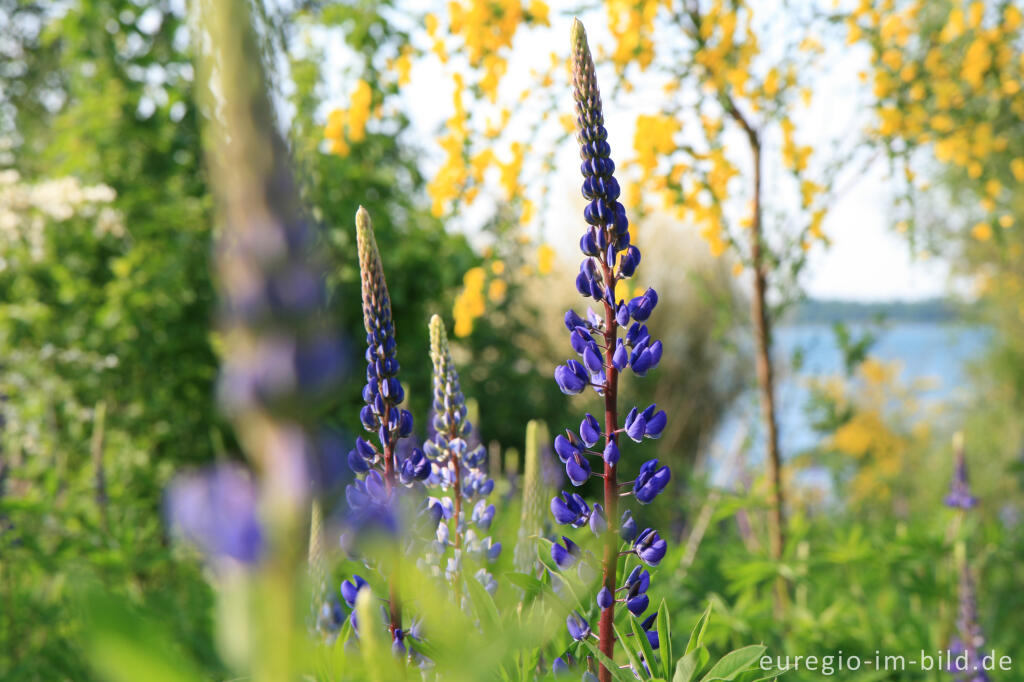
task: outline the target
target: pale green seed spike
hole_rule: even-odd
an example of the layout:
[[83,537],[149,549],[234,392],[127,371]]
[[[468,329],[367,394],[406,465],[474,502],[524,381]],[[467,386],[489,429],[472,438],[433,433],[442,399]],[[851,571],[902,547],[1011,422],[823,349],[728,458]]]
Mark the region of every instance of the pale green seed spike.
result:
[[447,411],[442,417],[448,420],[446,429],[450,429],[454,435],[465,435],[464,431],[467,426],[465,417],[459,406],[463,405],[465,400],[461,393],[458,374],[451,357],[445,325],[439,315],[433,315],[429,323],[430,355],[433,366],[433,399],[438,408]]
[[519,458],[519,451],[515,448],[509,448],[505,453],[504,462],[506,475],[510,477],[516,475],[519,471],[519,467],[520,463]]
[[440,316],[435,314],[431,318],[429,324],[430,355],[433,365],[435,382],[440,378],[446,378],[448,364],[447,359],[450,355],[448,347],[448,341],[445,326]]
[[312,590],[312,605],[315,618],[320,608],[326,599],[326,572],[323,552],[322,529],[322,512],[319,500],[313,500],[311,508],[310,531],[308,554],[308,565]]
[[603,110],[596,75],[596,69],[588,43],[586,33],[582,23],[578,19],[574,19],[571,30],[571,76],[577,115],[577,134],[581,139],[581,128],[603,124]]
[[370,216],[366,209],[360,205],[356,214],[356,225],[358,256],[360,270],[364,324],[368,333],[389,328],[391,324],[392,312],[381,259]]
[[496,441],[490,441],[488,448],[488,473],[495,482],[496,486],[507,484],[507,480],[500,478],[501,474],[502,454],[500,443]]
[[521,518],[515,554],[515,565],[519,572],[533,574],[537,568],[537,561],[535,548],[536,538],[541,532],[543,520],[545,494],[541,471],[541,457],[542,445],[548,439],[548,431],[545,423],[541,420],[530,420],[527,425],[522,481],[522,499]]

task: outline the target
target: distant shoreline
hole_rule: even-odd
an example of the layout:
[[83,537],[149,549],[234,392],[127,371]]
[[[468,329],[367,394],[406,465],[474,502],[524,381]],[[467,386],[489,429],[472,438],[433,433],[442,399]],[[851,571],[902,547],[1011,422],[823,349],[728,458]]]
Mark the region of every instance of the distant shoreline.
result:
[[808,299],[797,304],[786,313],[780,321],[783,325],[806,324],[861,323],[893,322],[946,323],[966,322],[963,307],[947,299],[936,298],[916,301],[859,302],[855,301],[826,299]]

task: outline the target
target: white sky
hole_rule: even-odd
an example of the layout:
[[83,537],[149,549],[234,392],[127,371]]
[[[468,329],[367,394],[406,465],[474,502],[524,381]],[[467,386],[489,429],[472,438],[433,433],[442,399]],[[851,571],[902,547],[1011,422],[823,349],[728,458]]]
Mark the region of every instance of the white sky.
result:
[[[855,181],[840,181],[846,189],[827,215],[823,229],[833,243],[829,249],[814,248],[801,282],[811,297],[868,300],[912,300],[944,295],[950,290],[949,264],[938,259],[925,260],[912,256],[906,238],[890,230],[892,204],[885,167],[878,162]],[[814,85],[814,104],[796,117],[799,141],[816,147],[855,134],[867,122],[863,87],[856,75],[866,62],[863,54],[851,53],[844,48],[822,58],[827,70]],[[570,17],[556,14],[557,0],[552,0],[551,28],[518,33],[499,100],[516,111],[515,100],[524,86],[535,82],[529,73],[531,68],[546,69],[550,51],[567,54]],[[419,140],[430,139],[452,113],[451,81],[435,58],[417,63],[404,96],[413,126]],[[550,180],[552,203],[549,213],[538,216],[546,226],[545,239],[552,242],[566,260],[575,260],[574,247],[579,234],[552,235],[553,225],[565,225],[580,209],[578,156],[572,144],[558,150],[555,176]],[[632,124],[637,114],[657,109],[660,91],[640,85],[628,99],[628,109],[622,110],[622,98],[616,98],[614,112],[608,105],[610,97],[606,97],[606,115],[613,155],[626,153],[632,143]],[[479,206],[452,222],[471,233],[488,212],[488,201],[478,200]],[[612,45],[602,18],[587,23],[593,50]],[[329,92],[338,94],[327,102],[328,107],[343,106],[348,87],[337,68],[337,82],[328,82]],[[537,118],[529,103],[513,116],[509,129],[513,133]],[[345,58],[329,40],[326,46],[329,59],[343,65]],[[428,176],[442,162],[440,157],[425,159]],[[565,92],[564,111],[571,111],[571,95]],[[526,175],[530,175],[530,153],[526,159]],[[418,11],[423,3],[413,2]]]

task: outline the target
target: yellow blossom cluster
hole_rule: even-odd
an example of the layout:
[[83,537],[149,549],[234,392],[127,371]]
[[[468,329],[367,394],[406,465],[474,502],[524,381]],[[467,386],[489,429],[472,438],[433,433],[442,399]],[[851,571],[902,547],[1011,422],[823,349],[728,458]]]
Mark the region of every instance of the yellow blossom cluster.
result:
[[783,135],[782,160],[787,169],[799,173],[806,170],[808,161],[813,149],[810,145],[798,145],[795,141],[794,135],[795,127],[791,119],[787,117],[780,120],[780,125]]
[[[752,13],[744,1],[727,3],[722,0],[713,0],[707,11],[702,14],[697,31],[701,46],[695,56],[695,62],[705,71],[707,85],[718,92],[729,93],[735,98],[748,99],[754,94],[751,85],[751,65],[760,51],[758,39],[750,24]],[[770,79],[774,90],[770,97],[774,97],[779,91],[779,76],[776,70]]]
[[[873,47],[873,89],[878,120],[872,131],[887,143],[899,142],[912,148],[930,145],[937,160],[961,169],[968,178],[979,181],[979,207],[990,218],[967,226],[970,234],[982,242],[992,238],[995,224],[1011,227],[1013,220],[1002,203],[1007,198],[1000,184],[983,178],[1012,177],[1018,181],[1024,178],[1024,160],[1012,154],[1008,133],[1024,116],[1024,57],[1020,49],[1024,14],[1014,3],[997,4],[976,0],[953,0],[934,4],[921,0],[908,0],[894,8],[894,0],[875,2],[864,0],[847,19],[851,41],[863,41]],[[947,8],[944,14],[938,14],[938,7]]]
[[543,243],[538,246],[536,255],[537,263],[537,270],[539,274],[544,275],[548,274],[552,271],[554,263],[555,255],[554,249],[548,244]]
[[454,328],[455,335],[461,338],[470,335],[474,328],[475,321],[485,314],[488,300],[494,304],[500,304],[506,299],[509,284],[505,277],[507,269],[505,263],[500,260],[492,260],[488,268],[476,266],[467,270],[463,277],[463,288],[456,298],[453,306]]
[[851,499],[855,503],[879,502],[890,498],[893,484],[911,465],[912,449],[927,437],[927,428],[912,397],[917,387],[905,385],[899,381],[899,368],[897,364],[883,362],[874,357],[869,357],[856,368],[856,381],[848,382],[837,376],[816,380],[811,387],[818,400],[831,406],[830,413],[847,415],[824,440],[823,446],[849,458],[849,466],[854,471],[849,483]]
[[485,269],[478,266],[470,269],[463,276],[463,288],[456,298],[453,309],[455,335],[459,337],[465,337],[472,333],[475,320],[486,312],[486,305],[484,293],[486,277]]
[[524,160],[525,150],[525,146],[518,141],[511,144],[510,155],[510,159],[506,162],[499,164],[500,172],[500,183],[505,195],[505,199],[509,201],[516,197],[519,192],[520,186],[519,180]]
[[[520,182],[526,149],[522,142],[512,142],[504,155],[496,145],[481,146],[479,141],[496,142],[508,125],[512,112],[503,106],[496,116],[488,116],[484,126],[484,115],[476,116],[472,124],[482,129],[470,132],[471,122],[464,99],[482,96],[492,104],[497,104],[499,89],[508,69],[507,56],[519,29],[524,26],[545,26],[549,24],[549,7],[543,0],[452,0],[446,4],[447,18],[432,14],[426,16],[426,30],[433,43],[433,52],[446,64],[450,50],[466,57],[469,69],[453,69],[454,91],[454,111],[437,142],[445,154],[443,165],[428,185],[433,214],[440,216],[449,211],[456,200],[469,204],[475,200],[490,170],[495,168],[505,201],[517,200],[524,224],[532,219],[534,207],[524,196]],[[561,62],[553,55],[553,63]]]
[[347,156],[350,151],[350,142],[357,143],[365,139],[367,124],[371,116],[373,95],[370,85],[364,80],[359,78],[349,99],[350,106],[347,110],[339,108],[331,111],[328,116],[327,123],[324,130],[324,136],[328,143],[330,152],[342,156]]
[[465,54],[472,68],[480,70],[481,74],[476,84],[492,102],[496,101],[499,85],[507,70],[507,59],[505,54],[512,45],[515,36],[521,25],[549,25],[549,6],[542,0],[530,0],[526,5],[520,0],[452,0],[447,4],[448,16],[445,36],[441,32],[441,20],[431,13],[426,19],[428,33],[434,42],[433,50],[443,62],[447,61],[448,47],[445,43],[446,37],[451,37],[454,48]]
[[411,46],[405,45],[401,50],[398,56],[389,62],[389,68],[394,72],[399,86],[406,86],[411,80],[411,73],[413,62],[412,55],[413,51]]
[[668,155],[675,151],[676,147],[674,137],[681,127],[679,121],[675,118],[670,116],[657,114],[652,115],[640,114],[636,120],[634,139],[634,148],[637,154],[637,160],[645,180],[649,180],[652,176],[657,167],[659,157]]
[[[727,139],[726,126],[733,123],[746,138],[748,125],[760,135],[764,160],[771,149],[764,141],[763,131],[777,124],[782,131],[781,164],[794,177],[804,213],[805,249],[815,240],[826,240],[823,232],[825,183],[806,177],[812,148],[797,142],[786,94],[799,86],[794,58],[786,58],[768,65],[752,26],[754,11],[742,0],[712,0],[695,11],[681,16],[691,44],[691,57],[684,74],[665,83],[663,90],[669,101],[663,111],[674,113],[637,116],[633,144],[635,155],[626,165],[637,170],[632,182],[624,185],[625,202],[642,208],[640,197],[660,196],[666,209],[697,224],[714,255],[722,255],[731,245],[740,246],[740,233],[730,227],[750,228],[755,224],[753,210],[736,217],[728,207],[735,202],[737,189],[749,195],[749,187],[733,182],[741,173],[726,149],[735,149],[735,144]],[[642,69],[656,55],[642,43],[650,37],[659,2],[608,2],[609,23],[617,46],[612,58],[620,69],[635,61]],[[692,77],[703,98],[697,108],[700,126],[686,137],[677,111],[682,79]],[[799,49],[812,55],[823,50],[817,39],[806,38]],[[628,27],[632,35],[625,38],[617,34],[619,27]],[[800,90],[805,105],[810,98],[809,89]]]
[[611,59],[620,72],[631,63],[636,63],[642,71],[651,64],[655,55],[655,50],[653,38],[654,26],[659,7],[659,0],[608,0],[605,4],[608,20],[608,26],[615,41],[615,48],[611,55]]
[[445,154],[445,161],[428,184],[427,190],[432,200],[432,213],[439,217],[443,215],[452,201],[458,197],[465,186],[469,175],[466,162],[466,148],[468,136],[468,121],[464,98],[465,85],[461,74],[455,74],[453,98],[454,112],[447,122],[445,134],[440,137],[438,142]]
[[[724,253],[729,243],[725,226],[725,219],[722,207],[729,197],[730,182],[741,173],[726,155],[723,148],[717,147],[705,155],[701,155],[697,160],[703,163],[704,192],[696,190],[688,196],[687,206],[693,219],[700,227],[701,236],[706,240],[713,256],[718,257]],[[747,228],[754,223],[746,217],[742,221]]]

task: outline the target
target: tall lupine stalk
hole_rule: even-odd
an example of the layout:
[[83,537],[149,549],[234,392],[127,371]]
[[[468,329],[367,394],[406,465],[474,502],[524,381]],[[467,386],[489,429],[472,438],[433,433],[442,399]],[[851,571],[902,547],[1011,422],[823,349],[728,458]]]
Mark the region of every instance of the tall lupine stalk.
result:
[[[436,434],[425,445],[426,455],[438,466],[438,484],[442,489],[451,491],[451,498],[430,501],[433,512],[438,519],[437,544],[442,553],[451,545],[454,555],[449,558],[445,573],[454,586],[456,594],[460,595],[465,557],[471,556],[481,561],[495,561],[500,554],[502,544],[492,542],[490,537],[479,538],[477,531],[488,532],[496,509],[486,500],[495,485],[484,470],[487,454],[483,444],[471,449],[467,441],[472,429],[465,398],[461,390],[459,376],[451,357],[445,326],[440,317],[434,314],[429,323],[430,353],[433,366],[433,426]],[[475,576],[490,592],[498,585],[486,568],[480,567]],[[473,509],[467,514],[467,508],[471,503]]]
[[[958,574],[958,604],[955,635],[949,644],[950,658],[948,672],[952,673],[956,682],[988,682],[989,677],[981,666],[985,639],[978,620],[976,593],[968,558],[965,539],[957,539],[954,550],[954,557]],[[962,434],[958,432],[954,437],[954,472],[949,493],[944,501],[945,505],[958,511],[957,526],[962,527],[963,517],[967,511],[977,506],[978,500],[970,491]]]
[[[627,302],[616,297],[617,283],[632,277],[640,261],[640,251],[631,243],[624,207],[617,200],[620,192],[610,155],[595,67],[582,23],[574,19],[571,32],[572,83],[577,115],[577,137],[581,150],[584,198],[589,201],[583,215],[589,226],[579,242],[584,256],[576,282],[579,293],[600,303],[600,314],[589,309],[586,320],[570,309],[564,319],[571,336],[571,344],[583,362],[572,359],[555,369],[555,380],[564,394],[579,394],[589,386],[604,398],[604,425],[588,412],[577,433],[570,430],[555,439],[554,447],[573,486],[582,486],[594,475],[603,479],[604,501],[591,506],[578,494],[564,491],[550,503],[556,522],[578,528],[585,525],[603,539],[602,586],[596,600],[600,609],[598,636],[600,652],[612,660],[615,646],[614,622],[616,604],[624,602],[634,615],[641,616],[648,604],[649,573],[638,565],[620,587],[617,573],[620,554],[636,554],[645,565],[657,566],[668,548],[655,530],[649,528],[639,533],[628,509],[619,521],[619,497],[632,493],[642,505],[650,502],[667,485],[671,473],[655,459],[644,463],[634,481],[618,483],[619,438],[622,433],[636,442],[661,436],[667,416],[652,405],[642,411],[633,406],[620,428],[617,395],[619,373],[628,366],[638,376],[643,376],[660,362],[662,343],[651,339],[645,324],[658,300],[653,288]],[[575,564],[580,550],[569,538],[552,546],[552,558],[561,569]],[[580,614],[573,613],[566,622],[571,636],[580,641],[594,634]],[[604,473],[593,474],[589,457],[601,457]],[[612,672],[602,665],[599,675],[600,682],[610,682]],[[620,553],[620,537],[632,546]],[[652,645],[657,645],[656,633],[647,633]],[[627,328],[623,337],[618,336],[620,327]],[[623,492],[621,488],[631,485],[632,491]],[[603,439],[603,449],[594,449]],[[653,619],[646,620],[646,631]]]
[[[259,474],[258,499],[246,476],[226,467],[203,481],[185,482],[169,496],[172,511],[192,517],[192,527],[217,546],[212,548],[254,566],[253,601],[258,612],[252,627],[256,637],[249,651],[253,680],[292,680],[298,668],[300,643],[296,595],[304,561],[301,533],[308,511],[308,459],[317,449],[318,420],[344,378],[344,355],[336,330],[327,315],[324,272],[315,258],[315,228],[303,211],[290,169],[286,146],[277,129],[262,70],[263,58],[252,24],[248,4],[240,0],[204,0],[197,4],[202,90],[208,121],[210,174],[224,221],[215,252],[221,299],[222,367],[219,388],[221,403],[234,422],[239,439]],[[248,629],[248,621],[233,625]]]
[[[410,412],[400,407],[404,399],[404,390],[397,377],[399,367],[391,304],[382,264],[369,213],[360,205],[356,215],[357,246],[361,280],[362,306],[367,345],[365,356],[367,364],[366,384],[363,390],[365,405],[360,412],[360,420],[364,428],[376,437],[376,445],[360,436],[348,457],[350,468],[362,477],[345,490],[348,503],[358,519],[383,522],[394,535],[394,555],[390,563],[391,573],[388,577],[388,627],[394,645],[400,648],[404,637],[397,567],[401,553],[396,494],[399,485],[411,485],[414,481],[427,479],[431,470],[429,462],[420,450],[414,448],[408,457],[400,462],[395,454],[398,441],[412,434],[413,418]],[[353,589],[343,591],[347,602],[354,606],[357,594],[366,583],[356,575],[351,582],[345,582]]]

